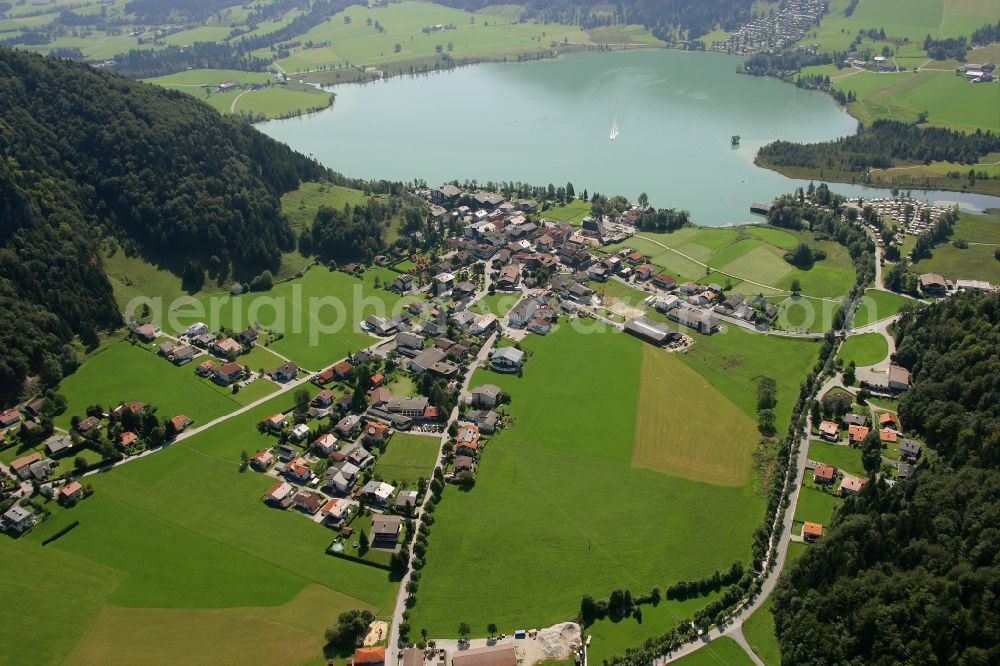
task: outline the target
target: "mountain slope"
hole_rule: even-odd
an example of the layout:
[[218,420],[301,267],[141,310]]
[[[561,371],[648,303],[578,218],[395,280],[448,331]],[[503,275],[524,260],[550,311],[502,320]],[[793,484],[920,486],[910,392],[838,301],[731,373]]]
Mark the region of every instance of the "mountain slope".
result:
[[328,170],[246,125],[220,117],[212,108],[185,94],[135,82],[78,63],[50,59],[0,48],[0,349],[0,401],[7,403],[19,393],[25,375],[46,371],[44,385],[73,368],[72,355],[61,347],[78,334],[86,344],[96,343],[98,330],[121,324],[100,258],[99,243],[104,236],[114,236],[129,251],[148,258],[181,257],[200,275],[203,266],[241,279],[280,265],[281,251],[293,248],[296,239],[280,208],[280,195],[297,187],[301,181],[325,178]]

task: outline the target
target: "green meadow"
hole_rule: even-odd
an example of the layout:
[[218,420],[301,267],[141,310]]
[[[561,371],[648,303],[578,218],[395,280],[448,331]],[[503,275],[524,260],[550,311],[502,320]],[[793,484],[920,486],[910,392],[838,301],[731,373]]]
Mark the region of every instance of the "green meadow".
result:
[[[408,69],[408,63],[432,63],[441,61],[438,48],[455,58],[495,58],[549,49],[552,41],[589,42],[589,36],[578,27],[531,22],[519,23],[504,13],[494,14],[491,7],[474,14],[430,3],[407,1],[376,8],[353,6],[300,36],[301,42],[330,43],[316,48],[298,48],[277,63],[286,71],[295,72],[315,70],[321,67],[376,65]],[[455,25],[454,29],[423,32],[424,27]],[[385,29],[382,33],[375,30],[375,20]]]
[[951,243],[944,243],[933,249],[930,257],[922,259],[913,265],[912,270],[918,274],[930,272],[938,273],[952,280],[963,279],[972,279],[985,280],[995,284],[1000,283],[1000,261],[993,254],[1000,245],[1000,209],[992,209],[985,215],[978,216],[963,213],[955,226],[952,239],[966,241],[969,247],[959,248]]
[[[643,253],[659,269],[675,277],[679,282],[694,281],[703,282],[714,274],[725,287],[727,282],[735,291],[746,294],[764,293],[765,297],[788,293],[794,280],[799,280],[802,294],[813,297],[838,299],[850,290],[855,278],[853,266],[845,249],[832,241],[818,241],[805,231],[797,233],[766,227],[751,226],[739,228],[716,228],[686,227],[671,233],[661,234],[642,233],[620,244],[607,246],[610,252],[626,247]],[[827,258],[807,270],[798,269],[784,260],[783,255],[799,242],[804,242],[827,253]]]
[[824,533],[831,522],[835,508],[843,501],[831,492],[825,492],[817,488],[811,482],[811,473],[807,470],[806,475],[809,479],[801,488],[795,510],[792,530],[794,534],[801,534],[802,522],[814,522],[824,526]]
[[268,380],[257,380],[239,394],[233,395],[231,391],[195,374],[195,366],[207,357],[197,359],[183,366],[178,367],[144,347],[122,340],[86,358],[76,372],[63,379],[58,390],[68,398],[68,409],[54,419],[57,425],[68,429],[72,415],[84,416],[87,405],[99,404],[106,410],[125,401],[138,400],[158,407],[158,415],[163,418],[185,413],[198,426],[241,407],[250,395],[261,397],[278,389],[276,385]]
[[843,360],[845,366],[853,361],[857,367],[874,365],[884,360],[888,354],[888,344],[882,333],[867,333],[848,337],[841,346],[838,356]]
[[[229,610],[242,608],[258,630],[253,643],[264,655],[286,647],[290,635],[284,622],[265,622],[268,617],[281,615],[280,608],[298,602],[308,590],[320,586],[326,614],[313,629],[318,634],[311,639],[300,630],[291,635],[310,642],[312,659],[321,656],[322,630],[343,610],[362,607],[388,614],[396,589],[385,572],[324,555],[332,532],[298,515],[267,508],[259,499],[274,479],[239,469],[240,450],[251,452],[274,443],[275,439],[257,432],[255,424],[269,414],[291,408],[292,397],[284,395],[148,457],[128,463],[110,473],[86,477],[96,493],[69,510],[55,508],[54,516],[18,541],[0,540],[0,551],[9,566],[40,573],[26,578],[16,606],[0,613],[6,637],[18,636],[27,617],[38,617],[32,641],[16,641],[17,663],[62,662],[84,631],[100,634],[83,638],[108,648],[120,640],[115,627],[101,622],[106,612],[132,608],[137,617],[163,610],[166,624],[146,633],[145,644],[129,647],[146,649],[146,661],[162,662],[168,656],[194,656],[197,650],[212,650],[220,639],[218,655],[224,655],[231,639],[217,635],[218,629],[230,627]],[[74,530],[43,548],[40,541],[75,520],[80,522]],[[73,600],[53,605],[64,594]],[[174,637],[164,641],[161,632]]]
[[362,279],[317,265],[298,279],[276,285],[270,292],[206,297],[177,306],[170,314],[167,328],[180,333],[191,323],[204,320],[211,327],[228,327],[236,331],[255,324],[281,334],[280,338],[270,343],[270,348],[309,370],[318,370],[374,343],[375,339],[361,331],[358,323],[371,314],[391,314],[401,300],[396,294],[380,289],[374,289],[371,278]]
[[731,666],[751,665],[753,662],[738,644],[733,639],[723,636],[716,639],[694,652],[679,659],[674,663],[684,666],[717,666],[722,663]]
[[[514,425],[491,439],[484,450],[477,483],[470,492],[448,487],[437,510],[416,605],[411,609],[410,624],[416,630],[426,628],[432,637],[453,635],[456,621],[467,621],[479,635],[491,620],[507,631],[518,626],[543,626],[575,616],[583,593],[604,598],[614,587],[627,587],[637,594],[682,579],[696,578],[748,558],[750,534],[762,517],[763,503],[753,474],[735,488],[682,479],[632,465],[639,397],[642,379],[643,343],[623,334],[607,332],[600,326],[591,335],[564,327],[546,337],[531,336],[522,343],[530,355],[522,378],[479,370],[471,383],[495,383],[511,394]],[[631,642],[632,630],[602,629],[620,645]],[[689,412],[676,414],[668,408],[661,413],[667,424],[695,417]]]
[[[781,666],[781,656],[780,649],[776,635],[773,616],[771,610],[773,603],[773,597],[769,597],[744,623],[742,628],[744,636],[751,647],[766,666]],[[786,556],[785,567],[789,566],[804,553],[808,545],[800,542],[790,542]]]
[[819,440],[812,440],[809,444],[809,458],[821,462],[828,464],[856,475],[865,475],[861,455],[861,450],[854,447],[830,443]]
[[396,432],[390,440],[385,452],[379,455],[373,474],[394,485],[405,484],[414,488],[420,478],[431,479],[441,441],[439,436],[425,436]]

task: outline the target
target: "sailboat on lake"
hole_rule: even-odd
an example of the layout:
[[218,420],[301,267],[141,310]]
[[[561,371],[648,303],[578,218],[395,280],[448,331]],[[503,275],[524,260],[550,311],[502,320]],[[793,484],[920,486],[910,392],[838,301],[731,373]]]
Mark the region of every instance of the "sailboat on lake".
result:
[[614,141],[619,135],[620,131],[618,122],[616,118],[613,122],[610,134],[610,140]]

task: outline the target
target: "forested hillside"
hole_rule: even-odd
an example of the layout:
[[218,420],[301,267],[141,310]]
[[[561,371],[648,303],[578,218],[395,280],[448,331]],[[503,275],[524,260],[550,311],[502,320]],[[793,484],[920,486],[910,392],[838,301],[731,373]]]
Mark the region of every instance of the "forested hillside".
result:
[[85,65],[0,49],[0,349],[0,401],[5,402],[18,393],[25,373],[71,371],[72,355],[61,348],[76,333],[87,343],[95,343],[97,330],[120,323],[97,245],[103,236],[115,236],[128,250],[149,258],[180,257],[199,270],[209,264],[238,278],[279,267],[281,251],[295,247],[295,237],[280,209],[279,195],[296,188],[300,182],[327,176],[326,169],[244,124],[222,118],[213,109],[187,95],[127,80]]
[[[590,28],[612,24],[641,24],[659,38],[671,42],[673,28],[680,28],[689,39],[696,39],[718,27],[733,30],[750,18],[754,0],[633,0],[616,3],[608,3],[601,0],[527,0],[522,16],[527,19],[536,18],[551,22],[574,23]],[[470,10],[477,10],[490,5],[504,4],[496,0],[439,0],[440,4]]]
[[899,412],[904,427],[921,433],[936,462],[921,462],[914,477],[891,488],[870,482],[860,496],[845,501],[828,532],[784,575],[775,595],[774,615],[785,663],[892,664],[1000,664],[1000,649],[995,638],[1000,630],[1000,334],[1000,294],[983,295],[962,294],[925,309],[905,313],[898,325],[896,359],[912,371],[913,387],[902,396]]

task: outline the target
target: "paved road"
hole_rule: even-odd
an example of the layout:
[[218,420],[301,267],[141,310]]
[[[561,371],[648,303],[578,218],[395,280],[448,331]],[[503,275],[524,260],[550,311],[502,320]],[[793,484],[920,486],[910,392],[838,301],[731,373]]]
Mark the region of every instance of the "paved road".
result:
[[[742,634],[742,626],[749,617],[762,606],[774,590],[784,566],[790,541],[795,509],[800,491],[800,481],[805,473],[808,450],[809,435],[812,425],[810,420],[806,425],[795,460],[795,475],[785,482],[786,493],[791,489],[788,505],[783,515],[783,525],[777,545],[769,554],[764,563],[765,577],[760,592],[754,601],[738,610],[724,627],[718,627],[706,632],[703,636],[682,646],[668,655],[655,661],[656,666],[661,666],[710,645],[711,641],[722,636],[728,636],[736,641],[756,664],[763,665],[759,658],[753,653]],[[839,380],[835,377],[829,380],[820,391],[821,395]],[[769,569],[769,565],[773,560],[773,568]]]

